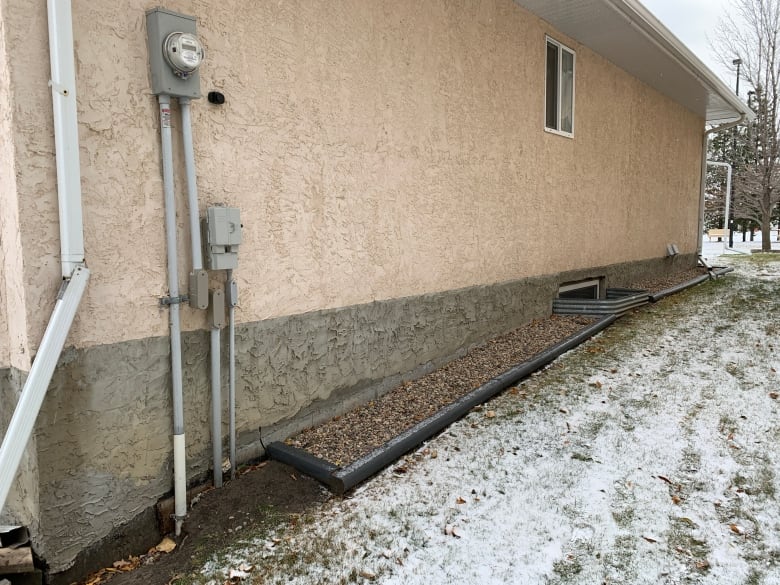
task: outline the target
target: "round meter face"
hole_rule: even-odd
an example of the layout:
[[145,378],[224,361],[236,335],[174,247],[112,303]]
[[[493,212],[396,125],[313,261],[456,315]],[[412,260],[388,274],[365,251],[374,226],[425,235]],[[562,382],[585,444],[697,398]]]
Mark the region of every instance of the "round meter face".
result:
[[176,74],[182,77],[186,77],[199,68],[204,58],[204,49],[198,38],[194,35],[189,33],[174,32],[167,37],[164,44],[164,52],[165,58]]

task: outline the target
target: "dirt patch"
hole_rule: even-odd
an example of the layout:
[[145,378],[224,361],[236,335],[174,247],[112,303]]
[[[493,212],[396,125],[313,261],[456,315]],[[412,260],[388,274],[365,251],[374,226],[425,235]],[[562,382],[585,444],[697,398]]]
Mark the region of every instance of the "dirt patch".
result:
[[296,522],[300,515],[328,499],[330,495],[319,483],[285,465],[274,461],[267,461],[246,469],[235,480],[227,482],[222,489],[211,489],[200,496],[190,511],[175,549],[171,553],[150,555],[140,562],[141,566],[129,572],[122,572],[123,561],[114,564],[121,569],[112,568],[94,575],[82,582],[95,584],[109,582],[113,585],[165,585],[201,567],[211,555],[223,548],[226,543],[238,541],[245,533],[254,535]]

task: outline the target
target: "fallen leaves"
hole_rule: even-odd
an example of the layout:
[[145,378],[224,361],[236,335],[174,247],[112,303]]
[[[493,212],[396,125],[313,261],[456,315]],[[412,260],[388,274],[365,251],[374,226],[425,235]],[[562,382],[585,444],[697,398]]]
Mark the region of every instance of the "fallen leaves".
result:
[[769,395],[770,398],[774,400],[777,400],[780,395],[778,392],[770,392]]
[[151,548],[145,555],[133,556],[113,562],[111,567],[107,567],[91,574],[82,585],[99,585],[111,578],[114,574],[130,572],[141,566],[152,562],[158,557],[164,554],[170,554],[177,546],[176,541],[166,536],[159,544]]
[[647,535],[642,535],[642,538],[648,542],[653,544],[658,542],[658,540],[654,537]]
[[175,542],[169,537],[165,537],[154,549],[155,551],[163,553],[169,553],[173,551],[177,546]]
[[452,536],[459,539],[463,537],[463,533],[461,529],[454,525],[450,524],[446,524],[444,528],[444,534],[447,536]]
[[243,563],[236,568],[229,568],[228,578],[232,581],[237,580],[242,580],[246,579],[250,577],[250,573],[255,566]]

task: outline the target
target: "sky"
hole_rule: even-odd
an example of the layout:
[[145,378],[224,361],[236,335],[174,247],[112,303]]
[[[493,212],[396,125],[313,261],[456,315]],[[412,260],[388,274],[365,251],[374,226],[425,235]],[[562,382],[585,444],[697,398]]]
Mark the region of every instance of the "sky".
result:
[[713,71],[717,74],[730,86],[734,86],[735,76],[722,66],[718,62],[710,47],[709,39],[715,38],[715,30],[719,22],[735,11],[732,5],[733,0],[640,0],[658,19]]

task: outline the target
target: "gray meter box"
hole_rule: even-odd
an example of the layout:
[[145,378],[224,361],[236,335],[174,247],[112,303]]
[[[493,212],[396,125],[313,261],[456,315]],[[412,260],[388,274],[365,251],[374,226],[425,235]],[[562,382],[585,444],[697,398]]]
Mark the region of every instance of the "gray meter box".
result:
[[242,235],[242,228],[239,209],[227,207],[209,207],[205,218],[206,252],[209,268],[213,270],[224,270],[237,268],[238,249],[241,243]]
[[163,49],[166,38],[173,32],[179,32],[196,34],[196,21],[194,17],[181,14],[161,8],[156,8],[146,12],[147,35],[152,87],[152,92],[157,95],[162,94],[178,97],[201,98],[199,72],[195,71],[186,79],[179,78],[165,59]]

